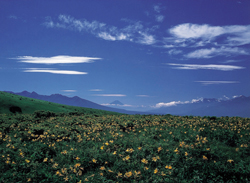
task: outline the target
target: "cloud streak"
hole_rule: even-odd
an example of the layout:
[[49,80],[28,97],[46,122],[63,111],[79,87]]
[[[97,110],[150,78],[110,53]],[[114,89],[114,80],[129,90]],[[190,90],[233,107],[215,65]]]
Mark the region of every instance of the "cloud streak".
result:
[[80,57],[70,56],[58,55],[60,56],[48,57],[42,57],[24,56],[18,56],[17,58],[13,58],[13,59],[20,60],[19,62],[27,63],[40,64],[48,64],[46,65],[55,64],[65,64],[82,63],[90,63],[95,61],[93,60],[99,60],[102,58],[86,57]]
[[218,84],[216,85],[221,84],[229,84],[240,83],[237,81],[196,81],[194,82],[198,82],[204,85],[211,85]]
[[76,92],[78,90],[62,90],[60,91],[67,92]]
[[91,96],[95,96],[108,97],[124,97],[127,95],[121,94],[95,94]]
[[74,75],[84,75],[89,73],[85,72],[74,71],[68,70],[60,70],[45,68],[28,68],[22,72],[29,72],[40,73],[44,73],[59,74]]
[[249,55],[250,53],[245,50],[246,49],[236,47],[232,48],[231,47],[227,47],[215,48],[213,47],[209,49],[200,49],[190,53],[185,56],[188,58],[211,58],[217,56],[225,56],[242,55]]
[[202,69],[211,70],[212,70],[229,71],[241,69],[245,69],[245,67],[230,65],[222,65],[210,64],[206,65],[194,64],[180,64],[170,63],[167,65],[175,66],[172,68],[177,69],[194,70]]

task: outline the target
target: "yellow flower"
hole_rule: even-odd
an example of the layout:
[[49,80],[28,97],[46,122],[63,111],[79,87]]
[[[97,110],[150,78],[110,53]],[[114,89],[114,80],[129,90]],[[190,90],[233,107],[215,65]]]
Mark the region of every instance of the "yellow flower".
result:
[[132,148],[130,150],[129,148],[125,151],[131,153],[134,151]]
[[56,175],[60,175],[60,171],[58,171],[57,170]]
[[73,166],[76,168],[80,167],[81,164],[79,163],[77,163]]
[[168,168],[170,171],[172,168],[172,166],[170,164]]
[[112,170],[108,170],[108,172],[113,173],[113,171]]
[[51,167],[56,168],[57,168],[58,164],[56,163]]
[[88,181],[88,179],[86,177],[84,181]]
[[112,143],[115,141],[111,140],[108,142]]
[[157,168],[154,170],[154,174],[158,173],[158,169]]
[[100,146],[102,147],[99,149],[103,150],[104,148],[104,146]]
[[26,161],[25,159],[26,163],[29,163],[31,161],[26,159]]
[[144,167],[144,170],[148,170],[149,168],[148,167]]
[[203,160],[208,160],[208,159],[204,154],[203,156]]
[[107,142],[104,144],[108,146],[110,144]]
[[188,156],[188,154],[189,153],[185,152],[185,156]]
[[118,152],[116,151],[114,151],[113,154],[114,155]]
[[99,168],[101,169],[99,170],[105,170],[105,167],[103,166]]
[[148,159],[147,161],[145,158],[141,160],[142,163],[147,164],[148,163]]
[[227,162],[231,163],[235,161],[232,160],[231,159],[227,160]]
[[123,161],[131,159],[130,158],[129,154],[128,157],[127,155],[124,159],[123,157]]
[[118,179],[118,177],[122,177],[122,173],[118,172],[117,177]]
[[76,160],[80,160],[80,158],[78,157],[76,157]]
[[126,172],[124,176],[124,177],[128,178],[132,176],[132,172],[130,171],[131,172]]
[[42,161],[44,162],[47,162],[48,158],[46,158]]
[[66,181],[68,181],[68,177],[67,176],[63,179]]
[[156,162],[157,161],[157,157],[152,157],[152,161]]
[[162,149],[162,147],[158,147],[158,151],[159,153]]
[[103,176],[103,173],[100,173],[101,176]]
[[94,159],[93,158],[92,162],[95,163],[98,161]]
[[163,173],[165,172],[161,172],[161,175],[163,176],[167,175]]
[[141,150],[142,148],[143,147],[138,147],[138,150]]
[[178,149],[177,147],[174,151],[174,152],[178,153]]

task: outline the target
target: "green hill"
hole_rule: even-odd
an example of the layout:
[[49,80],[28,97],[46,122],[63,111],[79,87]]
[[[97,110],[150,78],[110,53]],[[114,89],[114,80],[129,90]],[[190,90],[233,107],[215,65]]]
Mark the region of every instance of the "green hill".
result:
[[118,113],[101,110],[87,108],[71,106],[59,104],[31,98],[21,96],[0,91],[0,114],[20,113],[25,114],[29,114],[33,113],[38,110],[43,111],[49,111],[57,113],[60,112],[65,113],[76,112],[88,114],[101,114],[99,115],[106,114],[118,114]]

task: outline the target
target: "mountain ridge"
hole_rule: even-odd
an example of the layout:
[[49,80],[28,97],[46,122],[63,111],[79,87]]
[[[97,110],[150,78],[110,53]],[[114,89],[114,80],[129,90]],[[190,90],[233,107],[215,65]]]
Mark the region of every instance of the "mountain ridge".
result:
[[128,111],[124,109],[120,109],[109,107],[103,106],[90,101],[85,99],[83,99],[77,96],[72,97],[68,97],[60,94],[42,95],[39,94],[33,91],[34,92],[22,91],[24,92],[20,92],[4,91],[6,92],[22,96],[37,99],[52,102],[61,104],[66,105],[81,107],[104,110],[114,112],[129,114],[149,114],[146,112]]

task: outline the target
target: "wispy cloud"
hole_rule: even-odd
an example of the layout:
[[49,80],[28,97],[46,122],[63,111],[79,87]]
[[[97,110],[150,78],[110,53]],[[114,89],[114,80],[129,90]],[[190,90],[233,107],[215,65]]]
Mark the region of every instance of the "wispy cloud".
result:
[[95,96],[108,97],[124,97],[127,95],[121,94],[95,94],[91,96]]
[[200,49],[193,52],[187,54],[186,57],[189,58],[212,58],[212,57],[224,55],[225,56],[242,55],[249,55],[250,53],[244,49],[243,48],[233,47],[235,48],[227,47],[213,48],[215,47],[208,49]]
[[59,74],[74,75],[80,75],[89,74],[86,72],[73,71],[69,70],[59,70],[55,69],[43,68],[28,68],[22,72],[27,72],[42,73],[46,73]]
[[18,17],[14,15],[10,15],[9,17],[10,19],[14,19],[17,20],[18,18]]
[[180,64],[170,63],[167,65],[176,66],[172,68],[176,69],[180,69],[195,70],[202,69],[215,70],[226,71],[230,71],[240,69],[245,69],[245,67],[230,65],[222,65],[210,64],[206,65],[194,64]]
[[138,97],[149,97],[149,95],[135,95]]
[[156,15],[155,18],[157,22],[163,22],[164,18],[164,16],[162,15]]
[[121,105],[117,104],[103,103],[105,104],[100,104],[104,106],[118,107],[135,107],[133,105],[125,104]]
[[156,27],[146,28],[143,26],[142,22],[138,21],[136,22],[125,19],[121,20],[124,21],[128,23],[128,25],[122,28],[119,28],[115,26],[100,22],[96,21],[88,21],[84,19],[80,20],[68,15],[59,15],[57,19],[55,21],[50,18],[52,17],[47,17],[45,22],[42,24],[49,28],[61,28],[76,31],[82,32],[86,32],[94,35],[99,38],[110,41],[128,41],[137,43],[142,44],[150,45],[155,43],[154,35],[151,34],[152,31],[156,29]]
[[82,57],[68,56],[64,56],[58,55],[60,56],[48,57],[42,57],[24,56],[19,56],[16,58],[11,58],[13,59],[20,60],[19,62],[29,63],[38,64],[49,64],[47,65],[54,64],[65,64],[82,63],[90,63],[94,61],[95,60],[99,60],[102,58],[86,57]]
[[167,52],[171,55],[175,55],[180,54],[184,51],[176,49],[172,49]]
[[104,91],[101,89],[91,89],[88,91],[96,91],[94,92]]
[[62,90],[60,91],[67,92],[76,92],[78,90]]
[[229,84],[240,83],[237,81],[196,81],[194,82],[198,82],[204,85],[209,85],[218,84],[216,85],[221,84]]

